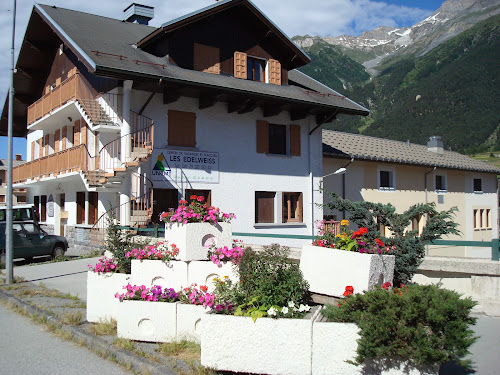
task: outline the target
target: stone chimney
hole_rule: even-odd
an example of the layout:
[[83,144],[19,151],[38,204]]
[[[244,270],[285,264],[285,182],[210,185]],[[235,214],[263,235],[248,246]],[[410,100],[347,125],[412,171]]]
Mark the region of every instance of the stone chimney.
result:
[[124,20],[128,22],[141,24],[148,25],[149,21],[154,18],[154,7],[143,5],[141,4],[133,3],[127,7],[124,11]]
[[22,161],[22,154],[16,154],[15,156],[15,160],[18,161]]
[[433,152],[438,154],[442,154],[444,153],[443,142],[440,136],[431,136],[428,142],[427,143],[428,151]]

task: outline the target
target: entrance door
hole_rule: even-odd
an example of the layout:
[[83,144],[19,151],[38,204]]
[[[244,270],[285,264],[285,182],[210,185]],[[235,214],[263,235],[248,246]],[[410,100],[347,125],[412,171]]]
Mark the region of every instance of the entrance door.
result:
[[[59,208],[60,210],[59,215],[60,219],[59,221],[60,227],[59,234],[60,236],[64,236],[65,228],[66,216],[64,216],[68,214],[65,211],[65,194],[60,194],[59,197]],[[61,214],[61,212],[64,212],[64,214]]]
[[152,223],[160,223],[159,216],[162,212],[167,211],[171,208],[177,208],[178,206],[179,195],[177,189],[153,189],[153,212],[151,220]]

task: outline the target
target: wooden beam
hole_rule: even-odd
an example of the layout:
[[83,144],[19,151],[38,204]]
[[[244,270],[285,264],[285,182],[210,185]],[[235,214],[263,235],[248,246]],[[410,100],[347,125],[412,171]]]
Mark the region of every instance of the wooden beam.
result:
[[36,51],[41,53],[43,48],[42,46],[36,46],[35,43],[28,39],[25,39],[24,42],[29,46]]
[[162,83],[162,79],[159,79],[158,83],[155,89],[150,95],[138,113],[140,115],[141,115],[157,92],[158,92],[160,87]]
[[291,121],[295,121],[303,119],[307,117],[309,113],[308,111],[294,111],[290,113],[290,115]]
[[243,114],[251,112],[257,108],[257,101],[253,100],[248,100],[248,101],[244,107],[238,111],[238,114]]
[[200,110],[208,108],[214,106],[217,101],[217,96],[213,94],[212,95],[208,94],[200,94],[199,99],[199,108]]
[[283,105],[280,105],[277,104],[273,105],[267,105],[263,107],[263,115],[264,117],[268,117],[277,115],[283,111]]
[[228,102],[228,113],[238,112],[239,111],[245,107],[250,100],[251,99],[248,99],[244,100],[232,101]]
[[175,102],[179,99],[181,95],[178,89],[170,89],[163,91],[163,104],[169,104]]
[[28,95],[21,94],[15,93],[14,95],[14,99],[15,99],[26,105],[30,105],[36,101],[36,98],[32,96]]

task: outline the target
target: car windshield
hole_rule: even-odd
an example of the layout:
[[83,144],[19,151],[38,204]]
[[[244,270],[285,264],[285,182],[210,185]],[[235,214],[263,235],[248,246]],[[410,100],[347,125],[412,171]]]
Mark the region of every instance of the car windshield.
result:
[[37,235],[41,233],[40,228],[39,226],[33,223],[24,223],[24,227],[26,231],[28,234]]

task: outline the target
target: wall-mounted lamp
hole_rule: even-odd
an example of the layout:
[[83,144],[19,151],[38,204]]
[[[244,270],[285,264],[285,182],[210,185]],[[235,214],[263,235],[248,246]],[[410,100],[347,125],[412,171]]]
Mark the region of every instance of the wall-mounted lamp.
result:
[[[323,188],[323,179],[326,177],[333,175],[342,175],[342,199],[345,199],[345,174],[347,169],[346,169],[354,160],[354,156],[351,155],[351,160],[346,164],[342,167],[336,170],[336,171],[321,177],[320,186],[320,190],[324,189]],[[342,211],[342,214],[344,220],[345,218],[345,211]]]

